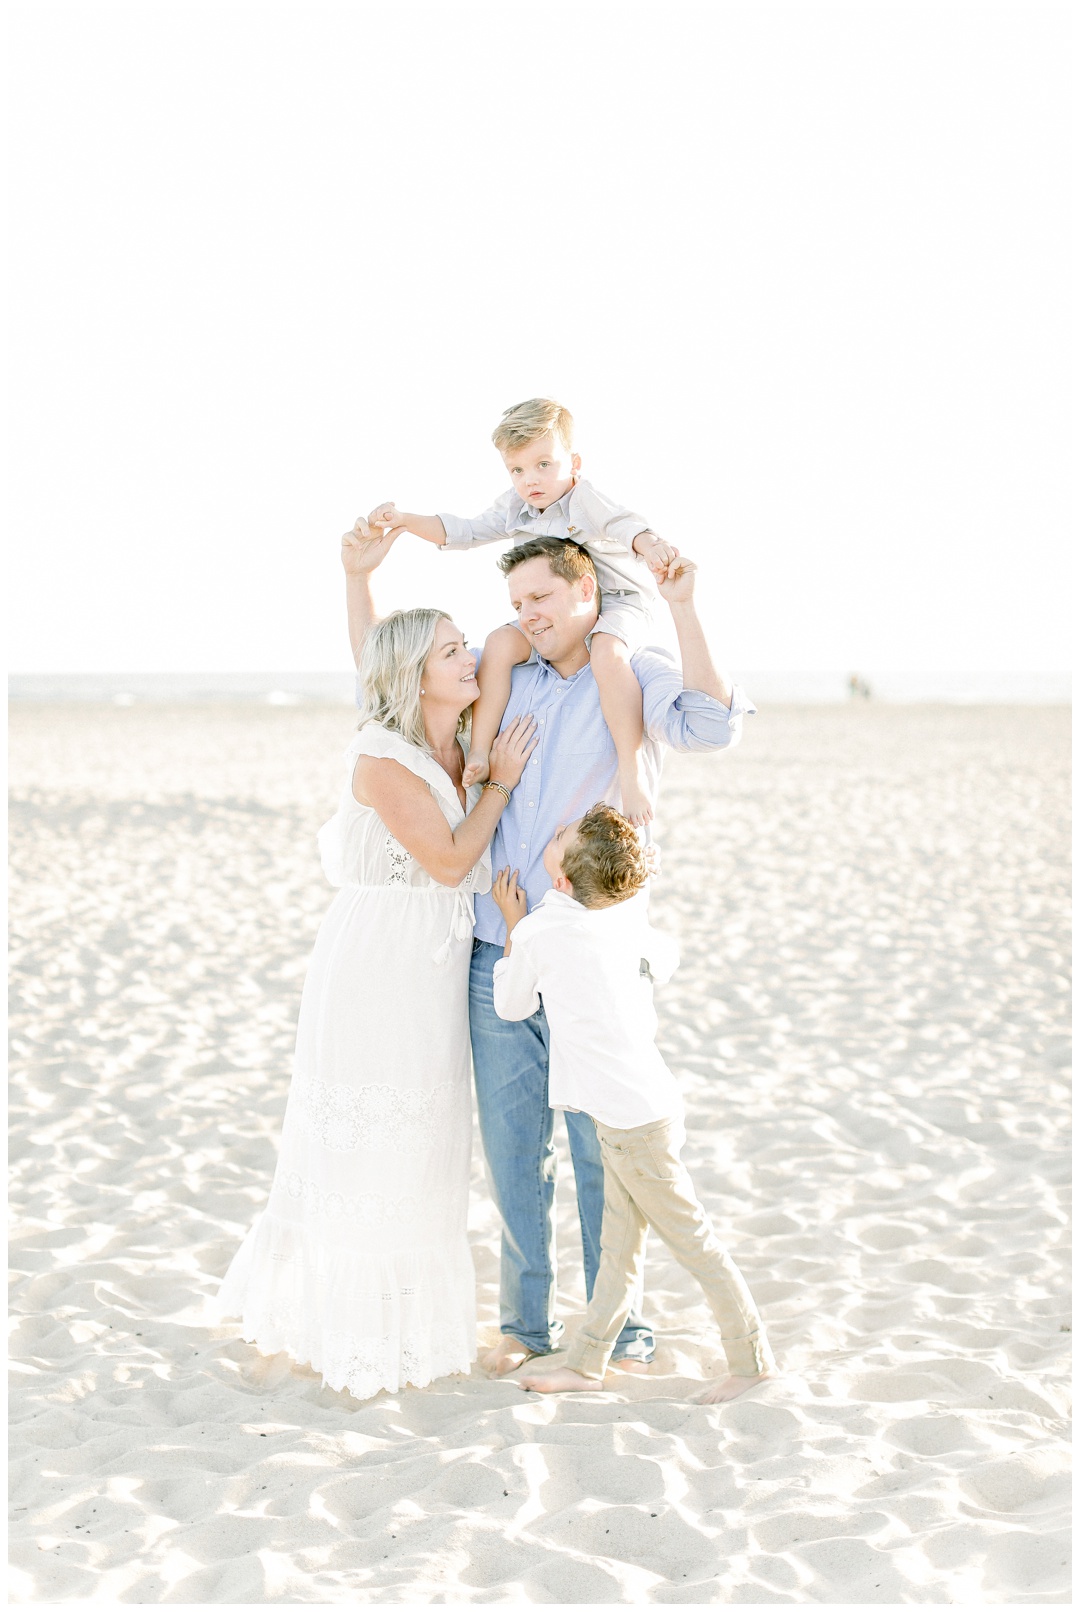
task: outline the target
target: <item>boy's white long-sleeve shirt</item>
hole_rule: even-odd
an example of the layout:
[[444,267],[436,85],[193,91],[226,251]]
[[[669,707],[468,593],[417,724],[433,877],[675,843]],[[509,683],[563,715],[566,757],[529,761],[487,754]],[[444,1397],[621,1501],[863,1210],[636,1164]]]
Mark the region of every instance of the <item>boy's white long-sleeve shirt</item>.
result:
[[650,604],[656,600],[656,585],[646,564],[633,549],[634,538],[650,528],[644,518],[608,499],[587,481],[579,479],[564,496],[541,512],[526,503],[512,487],[502,494],[491,507],[472,519],[440,512],[446,536],[445,550],[464,548],[517,536],[520,542],[525,536],[572,537],[592,554],[602,591],[624,590],[639,594]]
[[549,1102],[552,1107],[579,1110],[614,1128],[627,1129],[682,1115],[683,1107],[678,1085],[655,1045],[657,1021],[652,998],[652,980],[666,981],[679,963],[675,942],[649,925],[645,895],[602,909],[588,909],[563,892],[549,891],[536,908],[513,928],[511,954],[495,962],[493,1003],[500,1018],[521,1021],[537,1011],[542,999],[550,1030]]

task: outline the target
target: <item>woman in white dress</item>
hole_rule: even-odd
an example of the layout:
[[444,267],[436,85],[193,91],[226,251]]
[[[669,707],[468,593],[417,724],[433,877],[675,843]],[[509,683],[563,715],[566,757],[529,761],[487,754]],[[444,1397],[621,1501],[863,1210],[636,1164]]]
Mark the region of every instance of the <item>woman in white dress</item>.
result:
[[[338,890],[316,940],[300,1007],[294,1068],[270,1200],[232,1261],[216,1301],[221,1316],[240,1316],[242,1335],[266,1353],[282,1351],[320,1371],[326,1384],[361,1398],[468,1369],[475,1356],[475,1276],[466,1236],[471,1120],[467,990],[475,892],[491,887],[487,846],[535,742],[531,720],[515,724],[492,753],[491,787],[462,789],[462,736],[477,689],[474,657],[449,617],[434,609],[396,612],[369,630],[360,656],[361,722],[346,757],[347,777],[339,809],[318,835],[324,871]],[[346,570],[372,570],[390,546],[363,533],[345,539]]]

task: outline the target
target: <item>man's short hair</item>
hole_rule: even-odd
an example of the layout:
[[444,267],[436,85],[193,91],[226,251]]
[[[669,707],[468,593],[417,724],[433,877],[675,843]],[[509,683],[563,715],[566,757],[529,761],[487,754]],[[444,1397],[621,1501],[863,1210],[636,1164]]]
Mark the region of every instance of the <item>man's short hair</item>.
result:
[[562,862],[562,872],[572,885],[574,898],[587,908],[605,907],[628,899],[642,888],[648,876],[644,851],[632,822],[609,805],[600,802],[583,815],[576,827],[574,841],[565,851]]
[[508,577],[520,565],[536,558],[543,557],[548,559],[552,572],[572,584],[588,574],[596,580],[596,571],[592,558],[583,547],[572,540],[554,536],[542,535],[520,543],[500,556],[497,563],[504,576]]
[[537,398],[516,405],[504,411],[502,418],[491,437],[497,449],[503,453],[520,448],[549,433],[558,439],[568,453],[573,450],[573,420],[568,410],[551,399]]

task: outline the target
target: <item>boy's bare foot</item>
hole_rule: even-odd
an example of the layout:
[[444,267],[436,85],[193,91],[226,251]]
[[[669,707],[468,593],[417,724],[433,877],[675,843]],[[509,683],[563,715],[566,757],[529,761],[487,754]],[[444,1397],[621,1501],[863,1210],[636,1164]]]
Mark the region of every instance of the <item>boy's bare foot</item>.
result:
[[489,755],[487,751],[471,748],[466,758],[462,778],[463,787],[468,787],[472,784],[486,781],[489,775]]
[[547,1373],[531,1375],[517,1380],[522,1389],[545,1393],[584,1391],[603,1391],[604,1383],[602,1378],[589,1377],[565,1367]]
[[727,1402],[774,1376],[770,1370],[753,1377],[741,1376],[730,1376],[716,1381],[708,1385],[704,1391],[694,1397],[696,1403],[709,1404]]
[[636,1358],[621,1358],[610,1362],[610,1369],[629,1374],[647,1374],[649,1370],[649,1363]]
[[479,1363],[482,1369],[491,1376],[499,1377],[514,1371],[530,1359],[536,1357],[536,1352],[513,1336],[503,1335],[496,1346],[482,1356]]
[[637,827],[644,826],[653,820],[654,810],[652,799],[647,786],[643,768],[638,757],[631,766],[620,766],[619,777],[623,814]]

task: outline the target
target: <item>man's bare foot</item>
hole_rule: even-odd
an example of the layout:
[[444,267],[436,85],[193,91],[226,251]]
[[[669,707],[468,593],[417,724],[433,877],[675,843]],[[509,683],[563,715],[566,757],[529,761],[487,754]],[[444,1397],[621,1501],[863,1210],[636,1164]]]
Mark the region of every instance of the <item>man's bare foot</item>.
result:
[[610,1361],[610,1369],[629,1374],[647,1374],[649,1370],[649,1363],[636,1358],[624,1358]]
[[471,747],[466,758],[462,778],[463,787],[468,787],[472,784],[486,781],[489,775],[489,752]]
[[602,1378],[589,1377],[565,1367],[546,1373],[536,1374],[517,1379],[519,1385],[524,1389],[544,1393],[584,1391],[603,1391],[604,1383]]
[[619,766],[619,779],[622,802],[622,813],[637,827],[645,826],[653,820],[654,812],[653,802],[645,778],[644,769],[639,756],[635,755],[631,764]]
[[536,1352],[513,1336],[503,1335],[496,1346],[481,1357],[480,1362],[481,1369],[491,1376],[500,1377],[514,1371],[530,1359],[535,1357]]
[[705,1390],[694,1397],[696,1403],[709,1404],[726,1402],[735,1398],[773,1376],[773,1372],[767,1371],[753,1377],[741,1376],[731,1376],[717,1380],[707,1386]]

